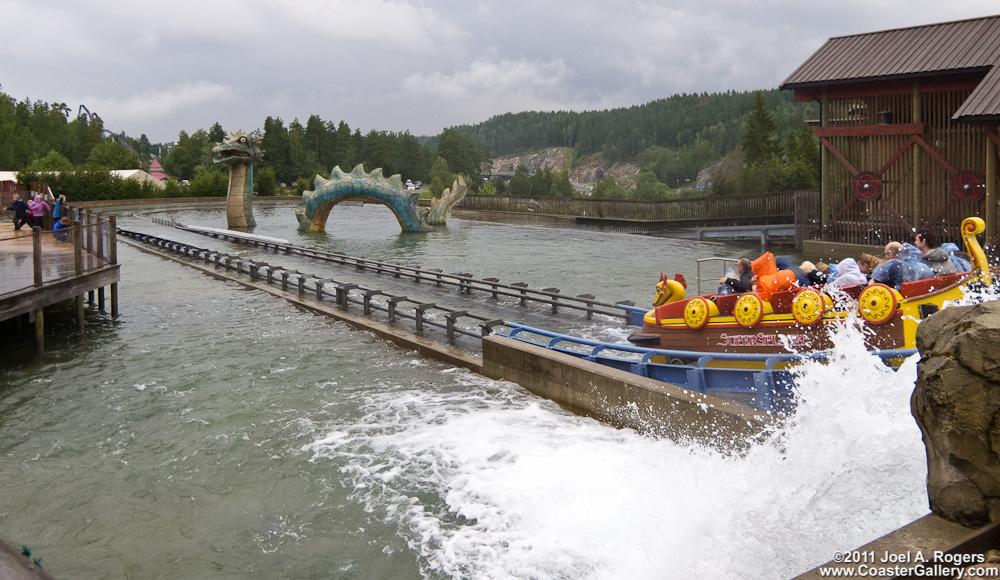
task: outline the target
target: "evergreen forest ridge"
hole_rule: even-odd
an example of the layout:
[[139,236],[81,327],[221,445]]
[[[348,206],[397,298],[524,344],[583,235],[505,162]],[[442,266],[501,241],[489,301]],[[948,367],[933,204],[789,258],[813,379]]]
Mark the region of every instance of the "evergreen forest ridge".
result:
[[[771,91],[682,94],[631,107],[599,111],[575,112],[567,111],[506,113],[474,125],[455,126],[429,138],[372,129],[366,135],[342,122],[326,121],[314,113],[302,124],[297,118],[287,124],[279,117],[267,117],[258,131],[266,157],[254,174],[258,196],[292,192],[285,184],[294,184],[296,193],[311,188],[315,174],[327,176],[335,165],[348,171],[360,162],[368,171],[381,166],[385,175],[400,173],[403,179],[430,183],[430,192],[437,196],[460,173],[475,192],[515,195],[570,196],[579,194],[570,184],[569,170],[581,163],[606,167],[626,163],[638,168],[627,178],[611,176],[594,185],[594,197],[664,199],[696,193],[680,191],[675,185],[692,185],[698,172],[717,163],[730,170],[718,172],[711,194],[757,193],[817,187],[819,171],[818,141],[804,121],[819,117],[816,103],[794,103],[789,92]],[[0,91],[0,170],[18,170],[23,183],[39,179],[81,201],[89,199],[226,195],[228,174],[212,162],[211,146],[235,128],[212,127],[180,132],[174,144],[151,144],[144,134],[137,138],[106,130],[102,117],[81,112],[75,117],[67,104],[14,99]],[[559,147],[565,166],[530,173],[523,166],[512,179],[479,180],[482,168],[499,156],[522,155]],[[166,189],[125,183],[107,175],[108,169],[146,169],[155,156],[173,178]],[[53,171],[61,173],[40,178],[37,173]]]

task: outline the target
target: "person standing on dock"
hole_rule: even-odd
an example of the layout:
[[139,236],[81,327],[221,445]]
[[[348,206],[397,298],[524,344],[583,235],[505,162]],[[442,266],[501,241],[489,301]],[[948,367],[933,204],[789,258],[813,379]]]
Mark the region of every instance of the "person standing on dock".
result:
[[13,202],[11,206],[7,207],[6,209],[14,212],[13,222],[15,231],[20,230],[22,225],[28,223],[27,214],[29,209],[27,204],[22,200],[18,194],[15,194],[13,198]]
[[45,213],[50,207],[44,202],[41,195],[36,195],[32,201],[28,205],[29,213],[28,222],[31,227],[44,227],[44,221]]
[[53,205],[52,212],[52,217],[54,222],[58,223],[63,216],[63,210],[64,204],[66,200],[65,195],[60,195],[55,201]]

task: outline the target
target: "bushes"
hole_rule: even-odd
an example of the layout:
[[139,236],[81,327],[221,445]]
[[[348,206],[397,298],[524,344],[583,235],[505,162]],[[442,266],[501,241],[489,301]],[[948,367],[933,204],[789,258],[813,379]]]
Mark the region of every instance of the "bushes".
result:
[[110,174],[106,171],[76,171],[56,174],[23,173],[19,175],[19,182],[27,188],[34,182],[46,183],[55,195],[66,195],[71,202],[121,199],[133,199],[165,197],[164,190],[153,183],[143,183],[130,179],[124,179]]
[[228,175],[219,171],[206,172],[195,179],[189,187],[172,180],[162,187],[155,183],[120,178],[105,171],[75,171],[57,174],[23,173],[19,175],[19,183],[29,188],[32,182],[41,182],[47,184],[55,195],[66,195],[71,202],[130,199],[225,196],[228,188]]

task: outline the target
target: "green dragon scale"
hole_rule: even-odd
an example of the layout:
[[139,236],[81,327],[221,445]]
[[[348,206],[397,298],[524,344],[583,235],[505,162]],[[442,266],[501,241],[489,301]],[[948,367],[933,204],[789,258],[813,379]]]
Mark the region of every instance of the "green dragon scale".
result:
[[418,207],[416,201],[418,196],[417,192],[409,192],[403,187],[400,176],[396,174],[387,179],[383,177],[381,167],[367,174],[360,163],[349,174],[336,167],[332,170],[330,180],[316,175],[313,190],[303,192],[303,207],[295,210],[300,232],[323,232],[330,212],[334,206],[343,201],[356,200],[383,204],[392,211],[404,232],[431,232],[435,226],[446,225],[446,219],[451,207],[465,196],[465,182],[461,179],[438,200],[432,200],[432,208]]

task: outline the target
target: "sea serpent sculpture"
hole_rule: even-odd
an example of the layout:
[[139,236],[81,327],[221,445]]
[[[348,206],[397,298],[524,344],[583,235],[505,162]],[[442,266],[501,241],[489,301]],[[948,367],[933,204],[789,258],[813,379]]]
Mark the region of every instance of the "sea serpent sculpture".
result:
[[392,211],[404,232],[431,232],[435,226],[444,226],[452,206],[462,200],[466,193],[466,185],[461,177],[448,189],[444,191],[441,198],[432,200],[430,209],[415,205],[419,193],[407,191],[402,184],[400,175],[396,174],[387,179],[383,177],[381,167],[366,174],[362,165],[358,164],[349,175],[338,167],[334,168],[329,179],[317,175],[314,181],[314,190],[304,191],[302,195],[304,206],[295,210],[300,232],[324,232],[330,211],[340,202],[351,200],[383,204]]
[[252,205],[253,187],[253,164],[262,160],[263,152],[259,147],[260,139],[253,135],[238,131],[227,136],[211,150],[216,156],[213,162],[227,165],[229,170],[229,180],[226,205],[227,224],[230,229],[248,229],[256,226]]

